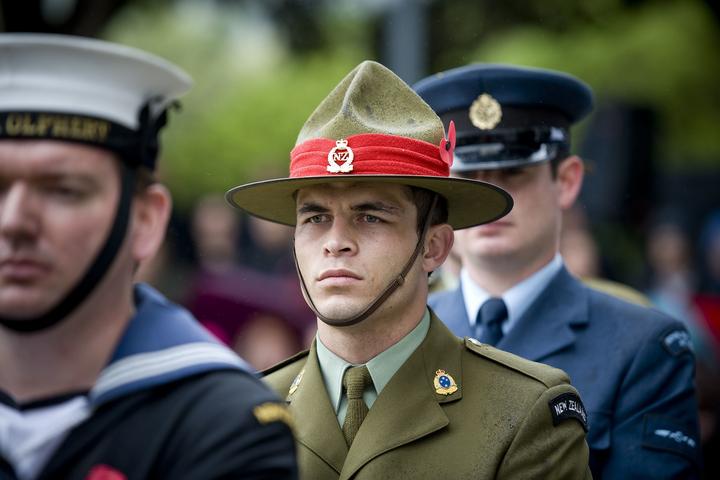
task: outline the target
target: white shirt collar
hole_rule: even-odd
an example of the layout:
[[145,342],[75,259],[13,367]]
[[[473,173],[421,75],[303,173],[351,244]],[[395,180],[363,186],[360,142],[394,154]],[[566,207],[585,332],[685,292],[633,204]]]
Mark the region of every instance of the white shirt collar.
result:
[[[562,269],[563,261],[561,256],[558,252],[549,263],[519,283],[504,292],[501,297],[504,301],[508,310],[508,320],[502,324],[503,333],[507,334],[554,277]],[[469,321],[471,327],[475,327],[477,314],[481,306],[491,295],[472,281],[466,268],[462,268],[460,275],[462,292]]]

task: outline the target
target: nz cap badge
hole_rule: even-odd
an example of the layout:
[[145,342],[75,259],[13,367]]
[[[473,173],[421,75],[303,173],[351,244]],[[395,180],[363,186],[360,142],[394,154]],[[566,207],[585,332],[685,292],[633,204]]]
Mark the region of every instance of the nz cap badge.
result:
[[502,118],[502,110],[499,102],[486,92],[478,96],[472,104],[469,111],[469,117],[473,125],[482,130],[488,130],[492,129],[499,124]]
[[[340,139],[336,141],[336,146],[332,148],[328,154],[328,162],[327,171],[331,173],[348,173],[352,171],[353,167],[352,163],[354,158],[354,154],[351,148],[349,147],[346,139]],[[345,162],[339,165],[338,162]]]
[[458,388],[456,383],[452,376],[451,376],[441,369],[438,369],[436,373],[434,380],[434,385],[436,393],[443,395],[448,395],[454,393]]

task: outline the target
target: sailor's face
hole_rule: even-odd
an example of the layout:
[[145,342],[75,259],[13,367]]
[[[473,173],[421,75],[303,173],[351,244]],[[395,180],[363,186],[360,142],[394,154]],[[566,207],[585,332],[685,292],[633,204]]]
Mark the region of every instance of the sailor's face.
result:
[[119,166],[113,155],[99,148],[54,141],[1,141],[0,146],[0,312],[6,317],[20,319],[41,315],[62,299],[86,271],[106,239],[115,214],[119,193]]
[[[297,196],[297,225],[295,233],[295,245],[298,263],[308,291],[320,314],[332,318],[348,318],[359,313],[373,301],[401,271],[411,254],[417,241],[416,222],[417,214],[409,188],[403,186],[377,183],[337,183],[300,189]],[[382,309],[402,308],[401,302],[410,301],[402,288],[383,304]]]

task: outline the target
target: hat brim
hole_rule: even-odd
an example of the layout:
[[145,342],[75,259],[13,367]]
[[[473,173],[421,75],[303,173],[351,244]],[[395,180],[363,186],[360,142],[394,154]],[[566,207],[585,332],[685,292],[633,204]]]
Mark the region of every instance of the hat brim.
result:
[[307,177],[273,179],[251,183],[232,188],[226,194],[226,199],[231,205],[259,218],[291,226],[296,225],[296,209],[295,192],[302,188],[334,182],[369,183],[385,183],[419,187],[441,194],[448,202],[448,223],[455,229],[462,229],[494,221],[504,216],[512,209],[513,203],[512,197],[502,189],[492,184],[469,179],[427,176],[405,175],[341,175],[331,177],[326,175]]

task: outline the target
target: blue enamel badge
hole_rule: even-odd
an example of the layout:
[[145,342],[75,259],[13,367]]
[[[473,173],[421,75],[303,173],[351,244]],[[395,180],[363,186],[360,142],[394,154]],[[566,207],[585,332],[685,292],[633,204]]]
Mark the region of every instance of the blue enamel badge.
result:
[[438,369],[436,373],[434,380],[434,385],[436,393],[443,395],[448,395],[454,393],[458,388],[456,383],[454,379],[442,369]]

